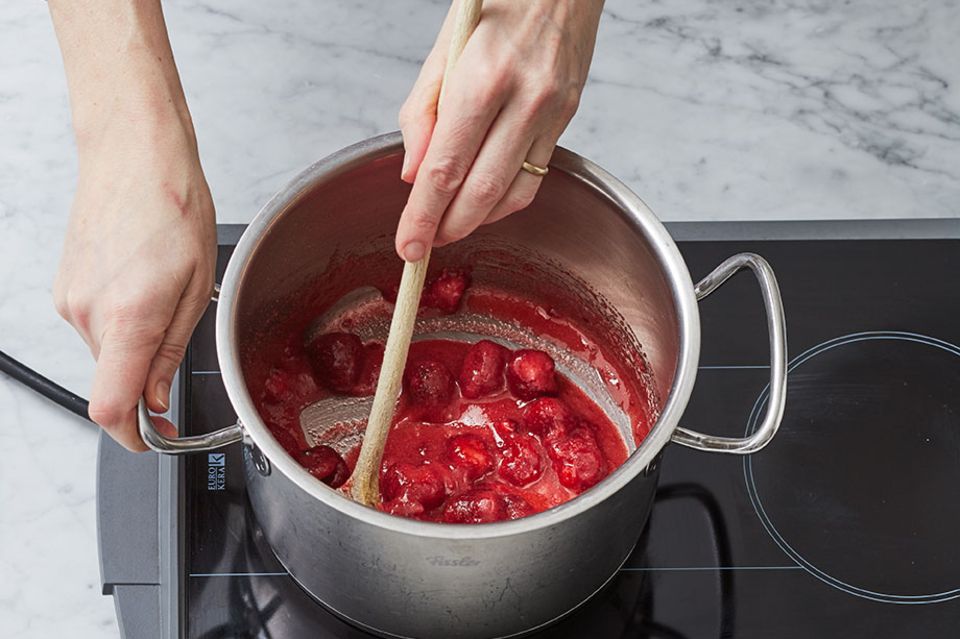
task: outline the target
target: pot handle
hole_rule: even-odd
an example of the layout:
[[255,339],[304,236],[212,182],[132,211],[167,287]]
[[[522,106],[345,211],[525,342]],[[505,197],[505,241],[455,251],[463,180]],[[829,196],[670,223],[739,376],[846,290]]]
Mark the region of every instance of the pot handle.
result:
[[698,301],[704,299],[742,268],[750,268],[758,279],[766,312],[770,353],[770,366],[769,399],[765,415],[758,428],[749,437],[737,438],[714,436],[679,427],[673,432],[672,441],[698,450],[738,454],[748,454],[761,450],[774,436],[782,420],[786,396],[787,366],[786,328],[781,296],[774,272],[765,259],[753,253],[740,253],[727,259],[696,285],[694,292]]
[[[146,406],[145,400],[141,398],[138,403],[138,426],[141,437],[146,445],[155,452],[169,454],[180,454],[213,450],[243,440],[243,430],[239,421],[235,424],[210,433],[195,436],[168,438],[157,431],[153,424]],[[217,302],[219,298],[220,290],[219,284],[215,284],[210,301]]]
[[239,421],[234,424],[206,434],[183,437],[166,437],[157,431],[151,420],[144,400],[141,398],[138,403],[138,416],[139,432],[146,446],[155,452],[169,454],[181,454],[214,450],[241,441],[243,437],[243,429]]

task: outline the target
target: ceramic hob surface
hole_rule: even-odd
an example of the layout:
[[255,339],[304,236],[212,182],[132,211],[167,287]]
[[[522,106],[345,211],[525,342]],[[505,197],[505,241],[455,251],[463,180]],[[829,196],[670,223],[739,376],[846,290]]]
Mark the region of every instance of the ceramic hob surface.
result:
[[[790,359],[787,406],[780,432],[766,450],[747,458],[700,453],[672,444],[664,454],[658,495],[649,525],[632,557],[608,587],[571,617],[536,637],[655,638],[956,637],[960,626],[960,365],[960,243],[954,239],[875,240],[689,240],[679,245],[695,280],[731,254],[749,250],[767,257],[778,275],[787,316]],[[186,457],[171,475],[180,488],[171,497],[175,563],[170,569],[167,608],[159,614],[179,636],[194,639],[220,637],[366,637],[325,610],[292,581],[263,540],[246,500],[239,447],[217,454]],[[757,284],[746,274],[738,276],[701,303],[703,342],[698,382],[682,423],[706,432],[738,437],[754,428],[764,410],[769,370],[765,322]],[[217,372],[211,310],[196,332],[182,376],[181,429],[189,435],[231,424],[234,417]],[[231,247],[221,246],[221,269]]]

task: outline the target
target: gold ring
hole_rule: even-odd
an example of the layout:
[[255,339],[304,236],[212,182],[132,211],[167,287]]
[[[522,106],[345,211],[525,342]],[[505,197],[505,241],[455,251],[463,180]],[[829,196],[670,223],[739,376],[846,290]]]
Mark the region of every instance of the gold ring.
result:
[[547,175],[549,171],[549,167],[541,167],[533,164],[525,160],[522,165],[522,170],[523,170],[535,176],[540,177]]

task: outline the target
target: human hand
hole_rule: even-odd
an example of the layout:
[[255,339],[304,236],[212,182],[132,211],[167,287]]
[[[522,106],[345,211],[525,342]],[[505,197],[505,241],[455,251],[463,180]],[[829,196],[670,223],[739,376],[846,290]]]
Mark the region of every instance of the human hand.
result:
[[[167,36],[160,0],[49,0],[49,5],[65,65],[79,156],[79,180],[54,292],[57,310],[83,337],[97,362],[88,415],[128,450],[147,450],[138,433],[136,408],[141,395],[154,413],[168,408],[170,386],[191,334],[210,299],[215,265],[216,239],[214,206],[199,162],[194,131]],[[154,416],[154,425],[166,435],[176,434],[171,423]]]
[[543,178],[520,169],[524,161],[546,168],[557,140],[576,111],[590,64],[603,1],[599,0],[487,0],[483,5],[481,19],[444,86],[444,103],[438,117],[437,106],[456,5],[451,10],[410,94],[399,114],[405,149],[402,179],[415,184],[400,220],[396,238],[397,253],[409,262],[420,260],[430,245],[443,245],[465,237],[482,224],[492,223],[530,204]]
[[[130,128],[120,119],[95,132],[85,131],[86,144],[80,145],[80,175],[54,292],[56,309],[83,337],[97,362],[88,415],[126,448],[138,451],[147,450],[138,433],[136,407],[142,395],[153,412],[164,412],[168,406],[171,382],[195,326],[209,302],[213,284],[216,244],[214,207],[199,162],[191,128],[182,126],[176,119],[145,125],[141,118]],[[156,428],[168,435],[176,434],[172,424],[159,417],[153,417]]]

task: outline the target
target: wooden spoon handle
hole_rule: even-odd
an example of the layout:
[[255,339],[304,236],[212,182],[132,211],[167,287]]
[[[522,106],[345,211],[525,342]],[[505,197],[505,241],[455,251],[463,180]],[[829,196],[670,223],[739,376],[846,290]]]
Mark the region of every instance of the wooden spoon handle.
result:
[[351,492],[354,500],[374,508],[380,502],[379,473],[383,453],[402,383],[403,375],[429,259],[429,251],[420,261],[405,263],[402,277],[393,314],[373,403],[353,476]]
[[[402,385],[402,379],[430,257],[430,247],[420,261],[405,263],[371,411],[353,477],[351,492],[354,500],[372,507],[380,503],[379,472],[385,445]],[[451,40],[438,102],[439,108],[450,73],[479,20],[482,0],[460,0],[460,5],[455,16]]]

